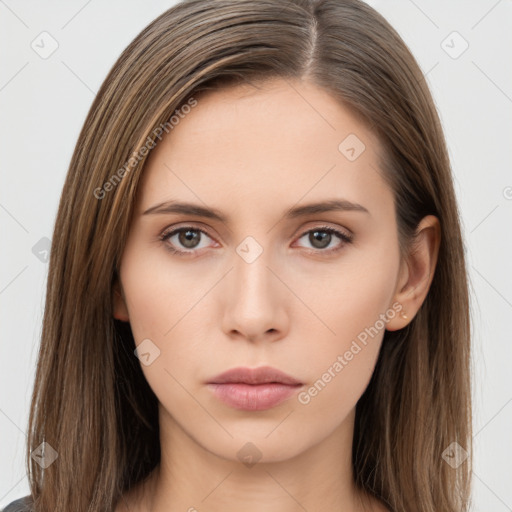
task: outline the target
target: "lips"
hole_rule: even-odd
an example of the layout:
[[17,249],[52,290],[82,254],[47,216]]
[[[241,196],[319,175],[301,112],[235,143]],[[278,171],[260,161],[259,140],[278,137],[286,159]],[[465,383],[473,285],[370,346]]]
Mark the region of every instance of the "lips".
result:
[[303,384],[296,379],[274,368],[268,366],[253,369],[240,367],[229,370],[213,378],[207,383],[208,387],[219,400],[234,408],[251,411],[265,410],[276,406],[292,396]]
[[241,367],[231,369],[213,378],[210,383],[214,384],[237,383],[251,384],[255,385],[259,384],[276,383],[291,385],[298,385],[302,384],[301,382],[275,368],[266,366],[253,369]]

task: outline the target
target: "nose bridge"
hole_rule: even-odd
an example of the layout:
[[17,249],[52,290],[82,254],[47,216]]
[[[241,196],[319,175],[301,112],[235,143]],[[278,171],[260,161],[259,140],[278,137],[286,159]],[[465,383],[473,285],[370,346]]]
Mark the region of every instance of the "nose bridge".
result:
[[254,237],[248,236],[236,247],[236,255],[234,259],[234,270],[232,278],[235,282],[234,287],[237,298],[237,303],[248,306],[261,306],[260,302],[263,301],[268,304],[272,301],[271,292],[272,284],[271,282],[272,274],[267,267],[271,265],[271,251],[264,248]]
[[278,325],[277,320],[281,306],[279,302],[280,298],[279,284],[271,271],[267,267],[272,267],[272,255],[270,250],[266,250],[254,237],[246,237],[236,248],[236,252],[233,256],[233,270],[230,274],[227,295],[225,299],[224,323],[224,329],[227,333],[235,330],[249,338],[256,338],[271,330],[281,330],[282,326]]

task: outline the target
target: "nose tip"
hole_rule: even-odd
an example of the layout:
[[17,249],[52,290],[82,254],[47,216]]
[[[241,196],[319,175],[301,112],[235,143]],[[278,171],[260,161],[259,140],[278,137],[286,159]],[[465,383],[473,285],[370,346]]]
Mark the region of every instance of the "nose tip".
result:
[[234,270],[226,279],[226,285],[223,291],[224,295],[223,305],[224,309],[222,326],[225,333],[232,337],[240,337],[252,342],[256,342],[265,339],[276,339],[286,328],[286,316],[283,306],[283,291],[279,287],[279,282],[268,268],[266,255],[261,252],[257,258],[253,259],[255,252],[251,241],[247,241],[247,250],[244,255],[251,255],[250,262],[243,256],[237,257]]

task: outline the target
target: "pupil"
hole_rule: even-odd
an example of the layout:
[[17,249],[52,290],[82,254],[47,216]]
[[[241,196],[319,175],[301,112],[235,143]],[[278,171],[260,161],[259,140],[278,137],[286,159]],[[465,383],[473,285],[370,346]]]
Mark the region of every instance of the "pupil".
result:
[[315,248],[323,248],[328,246],[331,240],[331,234],[324,231],[315,231],[310,234],[310,241]]

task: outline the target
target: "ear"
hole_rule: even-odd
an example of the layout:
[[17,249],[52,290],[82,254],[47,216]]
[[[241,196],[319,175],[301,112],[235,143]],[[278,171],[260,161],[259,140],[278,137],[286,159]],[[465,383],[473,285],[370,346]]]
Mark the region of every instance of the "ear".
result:
[[428,215],[421,220],[416,231],[416,236],[408,255],[402,262],[393,303],[399,302],[402,307],[397,315],[388,322],[385,329],[392,331],[403,328],[410,322],[422,305],[428,293],[435,271],[441,238],[441,232],[438,218],[432,215]]
[[128,322],[129,318],[128,310],[126,304],[119,280],[117,277],[113,287],[113,314],[114,318],[121,321]]

